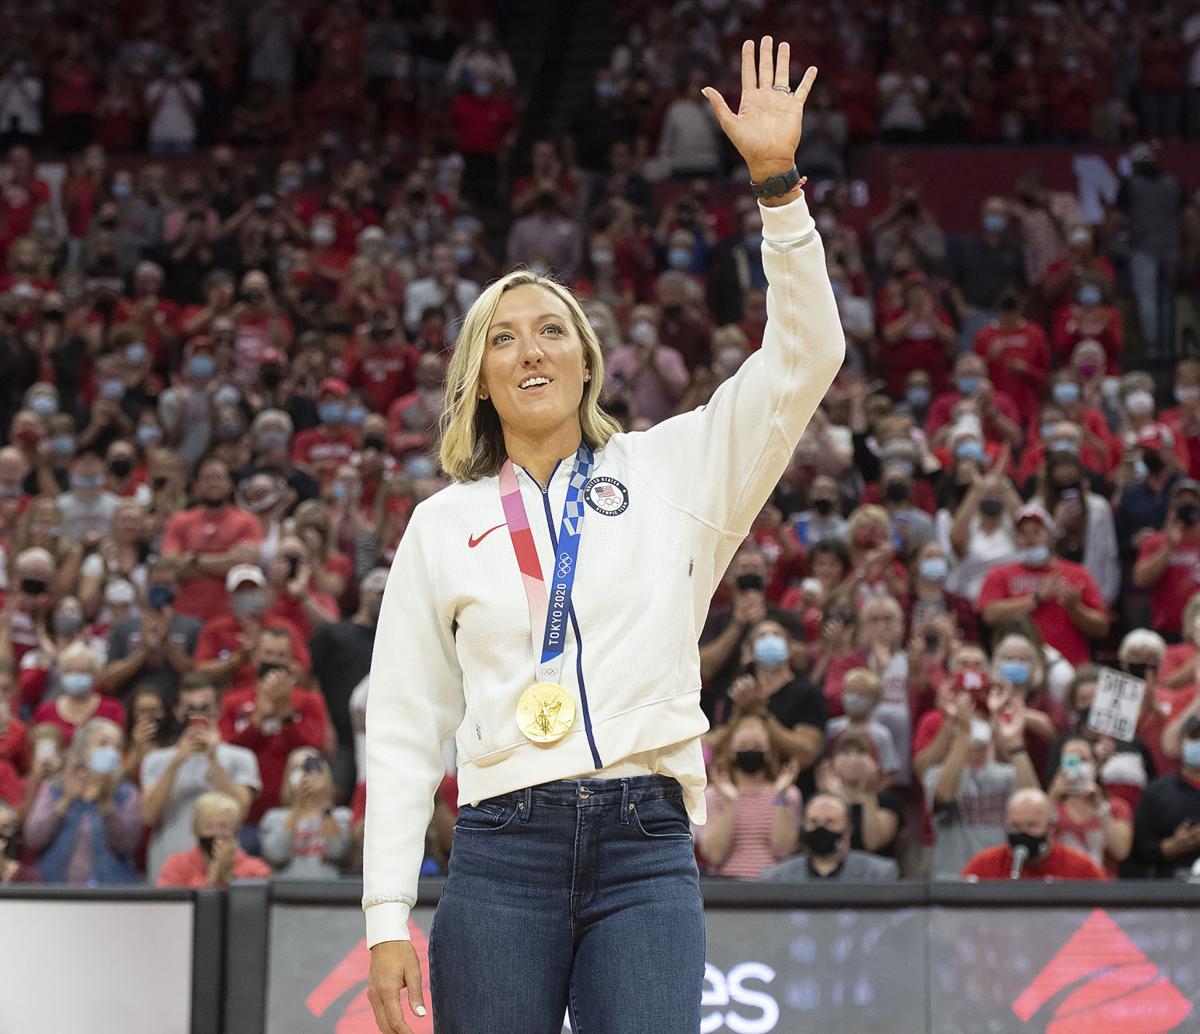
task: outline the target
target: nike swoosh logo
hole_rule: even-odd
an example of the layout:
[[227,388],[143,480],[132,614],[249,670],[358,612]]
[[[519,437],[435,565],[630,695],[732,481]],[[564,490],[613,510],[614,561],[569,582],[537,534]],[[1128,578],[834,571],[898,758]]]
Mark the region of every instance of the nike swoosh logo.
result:
[[477,537],[473,535],[469,536],[468,547],[472,549],[476,547],[489,535],[500,528],[505,527],[505,523],[501,523],[485,531]]

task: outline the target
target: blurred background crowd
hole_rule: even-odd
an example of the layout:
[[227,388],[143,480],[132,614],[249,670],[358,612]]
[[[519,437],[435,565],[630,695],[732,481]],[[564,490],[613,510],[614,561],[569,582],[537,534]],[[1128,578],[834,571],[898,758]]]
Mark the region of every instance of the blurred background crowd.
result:
[[[703,404],[761,342],[768,309],[759,211],[698,87],[715,84],[736,107],[739,42],[766,31],[793,44],[793,70],[819,65],[798,155],[848,340],[848,360],[717,594],[701,642],[710,821],[694,837],[704,871],[745,880],[1002,874],[1020,844],[1036,876],[1173,876],[1200,858],[1200,202],[1195,171],[1171,165],[1200,135],[1200,4],[682,0],[678,4],[449,2],[196,3],[180,9],[132,0],[6,6],[0,84],[0,879],[219,887],[238,877],[353,875],[361,861],[365,682],[386,571],[414,506],[445,485],[435,454],[445,369],[459,321],[486,282],[520,263],[575,287],[607,354],[606,408],[631,431]],[[1092,209],[1029,166],[952,232],[907,154],[936,143],[960,145],[964,181],[1012,145],[1105,145],[1119,152],[1119,183]],[[1135,729],[1122,739],[1088,730],[1102,664],[1147,683]],[[456,810],[452,752],[427,841],[426,872],[444,872]],[[885,175],[870,188],[863,169],[883,147]]]

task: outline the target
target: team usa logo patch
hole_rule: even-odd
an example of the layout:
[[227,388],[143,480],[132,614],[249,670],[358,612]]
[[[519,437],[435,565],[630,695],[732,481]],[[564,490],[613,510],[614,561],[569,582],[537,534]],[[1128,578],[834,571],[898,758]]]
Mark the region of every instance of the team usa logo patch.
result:
[[610,477],[602,476],[593,478],[584,485],[584,494],[587,504],[598,513],[608,516],[617,516],[624,512],[629,504],[628,489],[620,482]]

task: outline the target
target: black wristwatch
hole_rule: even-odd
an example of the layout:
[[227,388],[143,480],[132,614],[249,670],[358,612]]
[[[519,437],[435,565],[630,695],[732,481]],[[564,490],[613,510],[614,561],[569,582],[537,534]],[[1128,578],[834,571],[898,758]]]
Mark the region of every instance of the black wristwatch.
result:
[[754,197],[760,199],[768,199],[780,197],[790,192],[800,182],[800,176],[797,168],[794,166],[787,172],[769,177],[759,183],[751,183],[751,189]]

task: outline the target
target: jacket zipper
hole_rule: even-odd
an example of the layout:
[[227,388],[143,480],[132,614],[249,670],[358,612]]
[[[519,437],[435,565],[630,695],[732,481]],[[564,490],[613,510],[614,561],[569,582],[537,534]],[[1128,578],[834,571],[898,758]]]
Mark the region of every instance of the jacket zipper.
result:
[[[604,767],[595,742],[587,699],[582,666],[582,643],[580,630],[572,601],[568,610],[572,628],[576,639],[577,667],[577,676],[580,692],[585,731],[594,765],[597,770]],[[546,519],[555,556],[557,556],[557,534],[550,505],[548,487],[562,461],[560,460],[552,472],[545,489],[524,467],[525,472],[537,486],[541,492]]]

